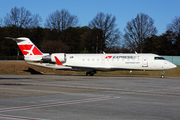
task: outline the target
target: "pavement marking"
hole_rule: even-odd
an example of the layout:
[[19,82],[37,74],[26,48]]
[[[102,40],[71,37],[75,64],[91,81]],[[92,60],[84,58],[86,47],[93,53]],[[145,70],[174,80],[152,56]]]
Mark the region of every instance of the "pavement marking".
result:
[[39,102],[56,102],[64,100],[65,99],[55,99],[51,100],[42,100]]
[[0,89],[13,90],[20,90],[34,92],[38,92],[51,93],[63,93],[68,94],[65,92],[59,92],[53,91],[39,90],[33,90],[25,89],[17,88],[19,89],[13,88],[0,88]]
[[121,97],[104,97],[102,98],[93,98],[89,99],[77,100],[72,101],[60,102],[56,103],[44,104],[39,105],[25,106],[18,107],[6,108],[0,109],[0,112],[12,111],[23,110],[28,109],[39,108],[46,107],[57,106],[70,104],[74,104],[88,102],[99,101],[103,100],[116,99]]
[[0,114],[0,118],[14,119],[17,120],[48,120],[46,119],[34,118],[24,117],[18,116],[4,115]]
[[103,95],[99,95],[89,94],[85,93],[87,94],[81,93],[75,93],[65,92],[53,91],[39,90],[25,89],[21,88],[15,89],[17,88],[0,88],[1,89],[10,90],[14,90],[12,91],[17,90],[23,91],[34,92],[46,93],[53,94],[65,94],[74,95],[78,95],[91,96],[105,96]]
[[[119,91],[129,93],[141,93],[152,94],[167,95],[176,96],[180,96],[179,94],[171,93],[167,93],[161,92],[154,90],[143,91],[139,90],[122,89],[110,88],[96,88],[84,87],[80,87],[76,86],[78,87],[71,87],[74,88],[89,89],[99,90],[106,91]],[[32,90],[24,89],[18,88],[20,89],[5,88],[0,88],[0,89],[15,90],[21,90],[25,91],[38,92],[50,93],[55,94],[62,94],[77,95],[92,96],[105,96],[103,95],[97,95],[91,94],[77,93],[61,92],[54,91],[38,90]],[[177,92],[180,91],[180,89],[176,89],[178,90],[172,90]],[[165,90],[167,89],[163,89],[161,90]],[[64,87],[66,86],[61,86]],[[70,87],[69,85],[68,87]]]
[[173,91],[180,91],[180,89],[176,89]]
[[[38,90],[32,90],[24,89],[20,89],[4,88],[0,88],[0,89],[13,90],[18,90],[31,91],[50,93],[59,93],[63,94],[78,95],[92,96],[96,97],[99,96],[99,97],[101,96],[101,98],[94,98],[79,100],[70,101],[62,102],[53,103],[45,104],[34,105],[26,106],[17,107],[5,108],[0,109],[0,112],[4,112],[13,111],[23,110],[37,108],[47,107],[56,106],[71,104],[83,103],[88,102],[99,101],[103,100],[116,99],[121,97],[104,96],[104,95],[94,95],[90,94],[76,93],[60,92],[54,91]],[[48,119],[32,118],[28,117],[16,116],[6,115],[0,114],[0,118],[8,119],[23,120],[46,120]],[[44,100],[43,102],[51,101],[55,101],[53,100]],[[57,99],[55,100],[59,100],[61,99]]]

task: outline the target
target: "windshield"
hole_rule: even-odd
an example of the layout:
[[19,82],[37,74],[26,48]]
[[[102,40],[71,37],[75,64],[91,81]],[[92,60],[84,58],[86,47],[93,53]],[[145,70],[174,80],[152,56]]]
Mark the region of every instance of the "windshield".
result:
[[162,57],[154,57],[155,60],[166,60]]

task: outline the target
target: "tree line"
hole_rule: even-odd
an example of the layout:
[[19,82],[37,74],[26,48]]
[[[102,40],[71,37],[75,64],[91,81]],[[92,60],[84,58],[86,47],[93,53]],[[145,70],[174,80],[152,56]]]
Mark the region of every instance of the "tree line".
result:
[[116,22],[116,17],[111,14],[107,14],[100,12],[91,20],[87,26],[79,27],[78,24],[79,20],[77,16],[69,13],[67,9],[58,10],[48,15],[43,28],[42,25],[42,18],[37,14],[33,14],[28,10],[23,7],[19,8],[15,7],[1,19],[0,17],[0,56],[15,56],[19,53],[19,49],[14,41],[4,39],[4,37],[26,37],[30,38],[41,51],[44,52],[57,53],[55,52],[76,53],[102,53],[104,50],[106,53],[111,52],[118,53],[133,52],[135,51],[139,53],[154,53],[162,55],[180,55],[179,48],[180,50],[180,17],[175,17],[171,23],[167,25],[166,33],[158,36],[156,27],[154,25],[154,20],[148,15],[143,13],[139,13],[136,17],[129,21],[124,29],[124,35],[118,30]]

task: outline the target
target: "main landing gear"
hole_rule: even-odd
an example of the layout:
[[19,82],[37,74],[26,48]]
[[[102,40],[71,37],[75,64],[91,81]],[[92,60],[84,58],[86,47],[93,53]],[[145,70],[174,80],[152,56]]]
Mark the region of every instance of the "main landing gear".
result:
[[93,75],[97,72],[96,71],[92,71],[90,72],[86,72],[86,76],[95,76]]

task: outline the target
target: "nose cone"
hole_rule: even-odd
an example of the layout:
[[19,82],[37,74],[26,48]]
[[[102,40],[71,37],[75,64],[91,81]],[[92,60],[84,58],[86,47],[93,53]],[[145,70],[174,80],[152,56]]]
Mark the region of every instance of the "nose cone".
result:
[[172,69],[177,67],[175,64],[171,63],[169,63],[169,69]]
[[166,61],[165,64],[165,68],[170,69],[171,69],[178,67],[174,64],[168,61]]
[[171,67],[172,65],[172,69],[178,67],[176,65],[172,63]]

